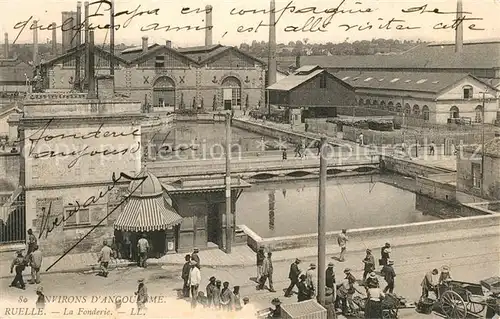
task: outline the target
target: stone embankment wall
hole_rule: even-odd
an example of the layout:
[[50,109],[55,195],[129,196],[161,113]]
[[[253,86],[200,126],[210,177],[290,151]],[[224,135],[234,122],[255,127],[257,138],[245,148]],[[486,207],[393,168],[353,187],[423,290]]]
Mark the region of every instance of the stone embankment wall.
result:
[[413,161],[400,158],[396,158],[388,156],[381,156],[381,168],[384,172],[384,170],[389,171],[403,175],[408,176],[414,177],[421,176],[427,176],[435,174],[449,173],[453,171],[444,168],[440,168],[436,167],[423,165],[413,162]]

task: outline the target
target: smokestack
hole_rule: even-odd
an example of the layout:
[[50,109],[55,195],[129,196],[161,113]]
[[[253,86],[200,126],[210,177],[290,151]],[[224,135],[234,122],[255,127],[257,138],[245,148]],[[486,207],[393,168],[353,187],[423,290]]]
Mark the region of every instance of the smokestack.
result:
[[[77,29],[75,32],[76,39],[75,43],[77,48],[80,48],[81,44],[81,14],[82,16],[81,8],[82,6],[81,1],[78,1],[77,4],[76,21],[76,25]],[[75,63],[75,76],[74,85],[77,90],[80,90],[81,64],[81,60],[79,56],[77,56]]]
[[213,26],[212,21],[212,14],[213,8],[211,5],[207,5],[205,9],[206,11],[206,18],[205,41],[205,46],[210,46],[213,44],[212,33]]
[[85,21],[84,30],[85,30],[84,35],[84,39],[85,43],[88,43],[89,41],[89,3],[90,2],[86,1],[84,3],[84,23]]
[[457,28],[456,27],[455,42],[455,52],[460,54],[463,50],[463,22],[462,24],[461,20],[463,17],[463,9],[462,0],[457,0],[457,10],[456,20],[460,22]]
[[35,20],[34,22],[33,20],[33,29],[34,27],[33,34],[33,64],[34,66],[38,66],[38,33],[37,22],[39,22]]
[[[110,17],[110,52],[113,56],[115,52],[115,42],[114,44],[115,38],[114,34],[115,30],[114,19],[114,0],[111,0]],[[112,57],[110,60],[110,75],[114,76],[114,65]]]
[[94,31],[89,31],[89,42],[87,46],[88,66],[89,73],[87,78],[88,82],[88,98],[91,99],[95,99],[96,97],[95,83],[94,56]]
[[170,40],[166,40],[166,44],[164,45],[168,48],[171,48],[172,46],[172,42]]
[[268,86],[273,85],[276,81],[277,64],[276,57],[276,37],[275,8],[275,0],[271,0],[270,5],[270,15],[269,32],[268,55]]
[[56,22],[53,22],[51,28],[52,26],[52,53],[55,57],[57,54],[57,34],[56,29],[57,27]]
[[142,39],[142,52],[145,53],[148,51],[148,38],[147,36],[143,36]]
[[7,59],[9,58],[9,48],[8,33],[5,33],[4,51],[4,58]]

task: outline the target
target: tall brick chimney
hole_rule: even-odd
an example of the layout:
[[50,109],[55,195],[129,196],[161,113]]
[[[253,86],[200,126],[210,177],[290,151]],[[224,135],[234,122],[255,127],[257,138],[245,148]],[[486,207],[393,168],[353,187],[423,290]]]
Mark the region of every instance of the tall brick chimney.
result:
[[164,45],[168,48],[171,48],[172,46],[172,42],[170,40],[166,40],[166,44]]
[[[75,24],[77,28],[75,36],[76,36],[75,47],[79,48],[81,44],[81,25],[82,5],[81,0],[77,2],[76,20],[76,24]],[[80,89],[81,67],[81,59],[78,57],[75,62],[75,77],[74,82],[75,88]]]
[[39,22],[35,20],[34,22],[33,20],[33,29],[34,27],[33,34],[33,65],[36,66],[38,65],[38,33],[37,22]]
[[[455,33],[455,52],[460,54],[463,50],[463,34],[464,32],[463,27],[463,23],[460,23],[458,27],[456,28]],[[457,16],[456,14],[457,21],[463,17],[463,9],[462,0],[457,0]]]
[[148,51],[148,38],[147,36],[143,36],[142,39],[142,52],[145,53]]
[[96,98],[96,91],[95,72],[94,61],[95,63],[94,49],[95,51],[94,44],[94,31],[92,30],[93,31],[89,31],[89,42],[86,48],[87,48],[88,64],[87,68],[89,72],[88,77],[87,75],[88,87],[88,99],[92,99]]
[[268,86],[273,85],[276,81],[277,64],[276,57],[276,29],[275,20],[276,20],[275,16],[276,12],[275,7],[275,0],[271,0],[270,5],[270,13],[269,32],[268,55]]
[[55,57],[57,54],[57,37],[56,26],[57,28],[56,22],[53,22],[52,25],[52,53]]
[[85,43],[88,43],[89,41],[89,3],[90,2],[86,1],[84,3],[84,31],[84,39]]
[[9,46],[8,33],[3,34],[5,35],[4,50],[4,58],[7,59],[9,58]]
[[212,28],[213,30],[212,15],[213,8],[211,5],[207,5],[205,9],[206,13],[206,19],[205,17],[206,22],[205,37],[205,46],[211,46],[213,43],[213,37]]

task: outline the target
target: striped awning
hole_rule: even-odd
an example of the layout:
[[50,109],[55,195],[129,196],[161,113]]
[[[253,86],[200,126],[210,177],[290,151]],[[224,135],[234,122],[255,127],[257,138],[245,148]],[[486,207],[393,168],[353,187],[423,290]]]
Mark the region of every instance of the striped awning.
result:
[[146,197],[148,198],[131,197],[129,201],[117,219],[114,224],[115,229],[123,231],[139,232],[143,232],[163,230],[181,223],[183,218],[175,212],[173,208],[169,205],[161,195],[157,197]]

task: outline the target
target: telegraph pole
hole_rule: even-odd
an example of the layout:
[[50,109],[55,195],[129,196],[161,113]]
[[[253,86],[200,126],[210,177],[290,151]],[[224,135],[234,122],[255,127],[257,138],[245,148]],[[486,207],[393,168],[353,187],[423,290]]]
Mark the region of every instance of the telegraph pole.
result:
[[482,92],[482,124],[481,122],[482,127],[481,144],[482,142],[481,161],[481,194],[484,198],[484,184],[485,180],[484,175],[485,155],[485,103],[485,96],[486,92]]
[[319,191],[318,214],[318,290],[318,302],[322,305],[324,305],[325,299],[326,273],[325,274],[326,258],[326,232],[325,228],[326,216],[326,192],[327,170],[327,166],[326,141],[326,137],[321,137],[320,146],[320,168]]
[[231,115],[228,111],[225,115],[226,135],[226,166],[225,187],[226,203],[225,201],[226,209],[226,253],[231,253],[232,243],[232,227],[231,216],[232,212],[231,191],[231,144]]

